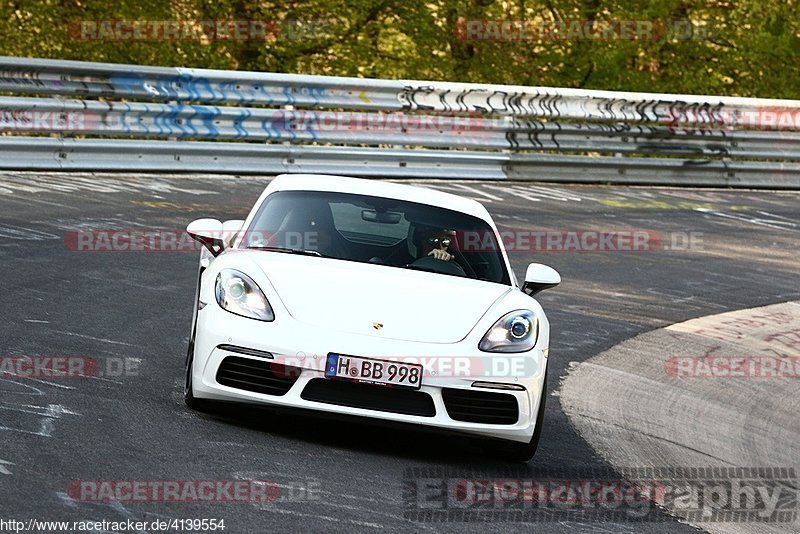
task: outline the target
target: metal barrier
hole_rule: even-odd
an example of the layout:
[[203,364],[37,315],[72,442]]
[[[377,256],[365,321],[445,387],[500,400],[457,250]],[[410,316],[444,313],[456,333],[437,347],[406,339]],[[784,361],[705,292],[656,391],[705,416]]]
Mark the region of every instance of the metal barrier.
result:
[[800,186],[800,102],[794,101],[410,81],[402,81],[157,67],[0,57],[0,95],[0,123],[0,169],[191,171],[233,173],[318,172],[370,176],[643,183],[791,188]]

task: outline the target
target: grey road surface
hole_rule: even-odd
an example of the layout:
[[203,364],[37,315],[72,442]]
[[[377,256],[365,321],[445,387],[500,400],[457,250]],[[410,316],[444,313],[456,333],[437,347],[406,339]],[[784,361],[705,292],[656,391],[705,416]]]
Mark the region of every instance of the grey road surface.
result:
[[[518,250],[510,258],[520,279],[530,261],[546,263],[561,271],[563,284],[539,296],[551,322],[552,340],[548,373],[550,390],[540,451],[528,466],[515,466],[488,456],[480,445],[460,436],[442,436],[405,428],[385,428],[362,422],[330,420],[305,413],[276,413],[250,409],[229,409],[213,416],[190,412],[182,402],[183,367],[198,257],[192,252],[76,252],[75,234],[83,230],[181,231],[195,217],[243,218],[269,179],[248,177],[5,173],[0,176],[0,277],[3,289],[0,355],[7,361],[30,355],[85,356],[101,368],[93,378],[26,378],[0,374],[0,518],[83,520],[225,519],[226,532],[372,530],[486,530],[487,524],[461,521],[429,522],[414,520],[415,503],[403,499],[410,469],[438,469],[491,476],[537,477],[550,472],[579,478],[613,471],[572,428],[556,396],[569,367],[636,335],[695,317],[800,298],[797,280],[800,204],[797,193],[498,183],[431,183],[433,187],[484,201],[502,230],[548,229],[552,231],[640,229],[650,233],[648,251]],[[75,483],[100,480],[200,480],[273,480],[280,489],[280,499],[270,503],[90,502],[74,499]],[[694,530],[653,509],[644,523],[609,516],[574,513],[567,506],[533,528],[561,532],[669,532]],[[493,518],[492,530],[515,531],[522,527],[512,515]]]

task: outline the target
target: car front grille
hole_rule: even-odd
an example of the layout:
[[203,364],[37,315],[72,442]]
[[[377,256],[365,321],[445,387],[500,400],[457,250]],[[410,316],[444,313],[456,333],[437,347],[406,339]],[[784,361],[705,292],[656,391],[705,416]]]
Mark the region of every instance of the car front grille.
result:
[[410,390],[378,386],[333,379],[316,378],[309,381],[300,396],[306,400],[336,405],[409,415],[432,417],[436,414],[432,398],[426,393]]
[[518,421],[519,413],[517,400],[515,396],[508,394],[449,388],[443,388],[442,393],[443,399],[448,415],[453,419],[458,421],[491,424],[514,424]]
[[301,372],[300,368],[288,366],[275,362],[232,356],[228,356],[221,362],[216,375],[216,381],[222,385],[238,389],[259,393],[278,396],[286,394],[297,380]]

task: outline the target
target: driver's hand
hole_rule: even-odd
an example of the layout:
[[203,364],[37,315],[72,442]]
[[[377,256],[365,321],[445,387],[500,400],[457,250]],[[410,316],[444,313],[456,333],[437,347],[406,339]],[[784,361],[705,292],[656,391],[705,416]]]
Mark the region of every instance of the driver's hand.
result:
[[434,249],[427,255],[432,256],[436,259],[444,261],[450,261],[454,256],[450,254],[445,250],[439,249]]

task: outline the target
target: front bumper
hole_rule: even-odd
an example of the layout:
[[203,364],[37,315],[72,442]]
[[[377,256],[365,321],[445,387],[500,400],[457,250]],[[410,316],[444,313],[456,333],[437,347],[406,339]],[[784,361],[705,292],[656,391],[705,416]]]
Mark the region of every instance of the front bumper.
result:
[[[198,398],[304,409],[415,424],[474,435],[528,443],[533,435],[546,367],[546,349],[536,347],[527,353],[503,355],[483,353],[477,350],[477,341],[469,338],[454,344],[423,343],[382,338],[378,335],[363,335],[327,330],[302,324],[290,317],[283,316],[270,323],[240,317],[223,310],[212,301],[198,313],[193,372],[194,396]],[[328,352],[382,359],[405,359],[422,363],[425,368],[420,392],[430,396],[435,412],[430,416],[412,415],[315,401],[303,398],[303,392],[313,379],[324,379],[324,366]],[[258,393],[221,384],[217,380],[217,372],[224,359],[231,356],[264,361],[264,356],[244,354],[225,345],[257,350],[272,354],[274,358],[265,361],[277,362],[300,369],[300,375],[284,395]],[[514,424],[491,424],[455,420],[448,412],[443,395],[444,389],[451,390],[501,393],[513,396],[517,401],[518,417]],[[522,389],[516,390],[477,388],[472,385],[476,382],[495,384],[509,384]],[[367,388],[380,387],[363,385]]]

